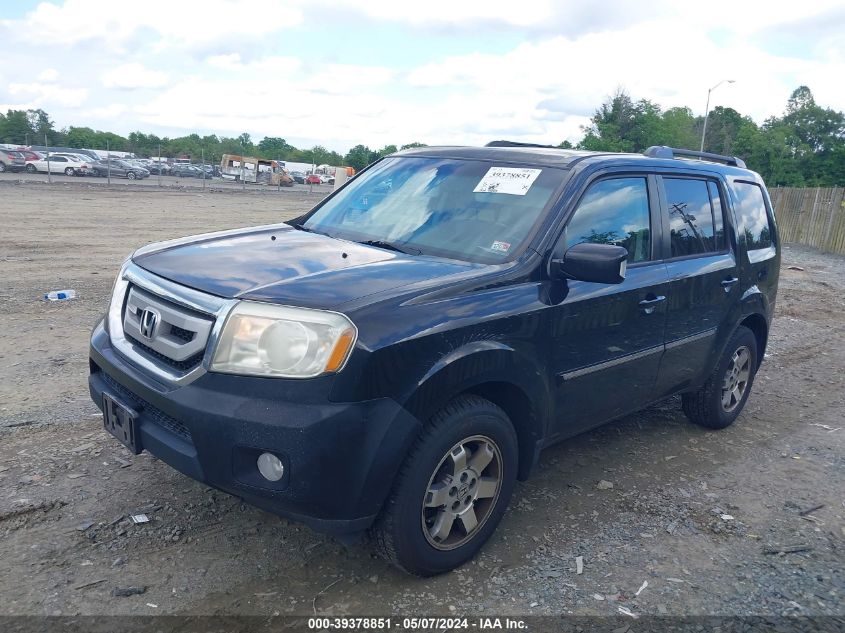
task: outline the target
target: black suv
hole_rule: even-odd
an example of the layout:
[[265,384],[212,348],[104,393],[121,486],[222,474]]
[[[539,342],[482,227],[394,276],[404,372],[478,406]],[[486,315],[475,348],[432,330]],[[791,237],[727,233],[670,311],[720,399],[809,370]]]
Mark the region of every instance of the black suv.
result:
[[769,198],[761,178],[736,158],[656,147],[642,155],[576,152],[500,141],[485,147],[422,148],[401,152],[378,161],[302,216],[287,223],[204,235],[145,246],[124,262],[116,281],[108,314],[92,331],[90,393],[104,412],[105,427],[135,453],[145,449],[183,473],[275,513],[346,539],[370,529],[380,552],[403,569],[422,576],[444,572],[471,558],[495,529],[507,507],[516,480],[528,477],[543,448],[678,393],[691,421],[713,429],[729,426],[741,412],[764,354],[776,296],[781,249]]

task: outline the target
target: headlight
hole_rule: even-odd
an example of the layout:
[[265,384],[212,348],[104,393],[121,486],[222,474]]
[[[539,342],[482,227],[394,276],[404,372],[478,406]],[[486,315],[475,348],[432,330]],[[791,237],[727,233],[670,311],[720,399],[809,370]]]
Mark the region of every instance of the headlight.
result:
[[306,378],[339,371],[347,361],[357,337],[357,331],[353,323],[345,316],[339,313],[245,301],[241,301],[233,308],[226,321],[216,347],[210,369],[219,372],[275,377]]

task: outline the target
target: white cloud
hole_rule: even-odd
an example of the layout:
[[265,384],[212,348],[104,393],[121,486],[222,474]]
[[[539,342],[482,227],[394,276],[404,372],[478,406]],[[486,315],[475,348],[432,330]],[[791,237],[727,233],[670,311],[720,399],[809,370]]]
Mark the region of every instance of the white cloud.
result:
[[130,90],[146,88],[160,88],[167,84],[168,77],[167,73],[151,70],[136,62],[130,62],[111,69],[102,74],[101,81],[105,87],[126,90]]
[[[60,6],[42,1],[20,24],[25,39],[39,43],[47,42],[71,44],[94,40],[104,43],[112,50],[124,50],[127,43],[139,36],[164,48],[188,48],[242,36],[255,37],[300,24],[303,16],[298,4],[283,0],[263,0],[258,4],[250,0],[205,0],[201,3],[165,0],[147,0],[140,6],[129,9],[125,3],[108,0],[65,0]],[[159,38],[150,38],[153,33]]]
[[8,94],[12,96],[18,96],[24,99],[16,105],[9,105],[10,108],[24,109],[44,107],[50,103],[73,107],[82,105],[88,97],[88,90],[84,88],[68,88],[52,84],[34,83],[11,83],[8,87]]
[[57,70],[53,68],[47,68],[39,73],[37,77],[38,80],[44,82],[53,82],[57,80],[59,76],[59,74]]

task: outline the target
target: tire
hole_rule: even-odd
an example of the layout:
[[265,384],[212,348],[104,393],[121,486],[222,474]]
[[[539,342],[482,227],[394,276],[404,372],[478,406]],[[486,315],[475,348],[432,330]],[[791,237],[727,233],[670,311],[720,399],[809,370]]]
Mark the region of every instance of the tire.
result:
[[136,174],[133,172],[128,172],[126,176],[128,180],[135,180],[136,178]]
[[98,169],[93,169],[91,172],[91,176],[94,177],[100,177],[101,175],[101,174]]
[[76,172],[74,168],[69,167],[64,170],[64,174],[67,176],[74,176]]
[[30,163],[26,165],[26,171],[29,173],[37,173],[37,168],[32,164]]
[[0,163],[0,173],[2,173],[6,172],[6,167],[5,163],[1,162]]
[[420,576],[431,576],[454,569],[472,558],[481,548],[494,531],[506,509],[514,487],[518,462],[517,437],[513,426],[503,409],[476,395],[463,395],[455,399],[430,419],[409,452],[394,482],[392,491],[371,531],[375,547],[380,555],[407,573]]
[[739,326],[732,336],[713,372],[702,387],[697,391],[681,395],[684,414],[693,422],[705,428],[722,429],[731,425],[741,413],[750,394],[758,363],[757,341],[753,331],[743,326]]

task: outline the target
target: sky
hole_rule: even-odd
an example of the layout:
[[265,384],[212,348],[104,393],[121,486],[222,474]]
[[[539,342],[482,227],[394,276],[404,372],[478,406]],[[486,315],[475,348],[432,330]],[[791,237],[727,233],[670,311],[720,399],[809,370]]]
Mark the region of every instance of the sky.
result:
[[299,148],[320,144],[342,153],[360,142],[373,148],[412,142],[479,145],[497,139],[554,144],[579,140],[595,109],[619,88],[667,107],[686,106],[703,115],[709,87],[731,78],[712,92],[710,106],[731,107],[761,123],[769,116],[780,115],[793,88],[808,84],[820,105],[845,111],[845,4],[840,0],[713,0],[703,1],[638,0],[333,0],[144,0],[138,4],[111,0],[0,0],[0,110],[43,108],[59,127],[85,126],[124,134],[137,130],[173,138],[191,133],[234,136],[247,131],[256,142],[265,136],[281,137]]

